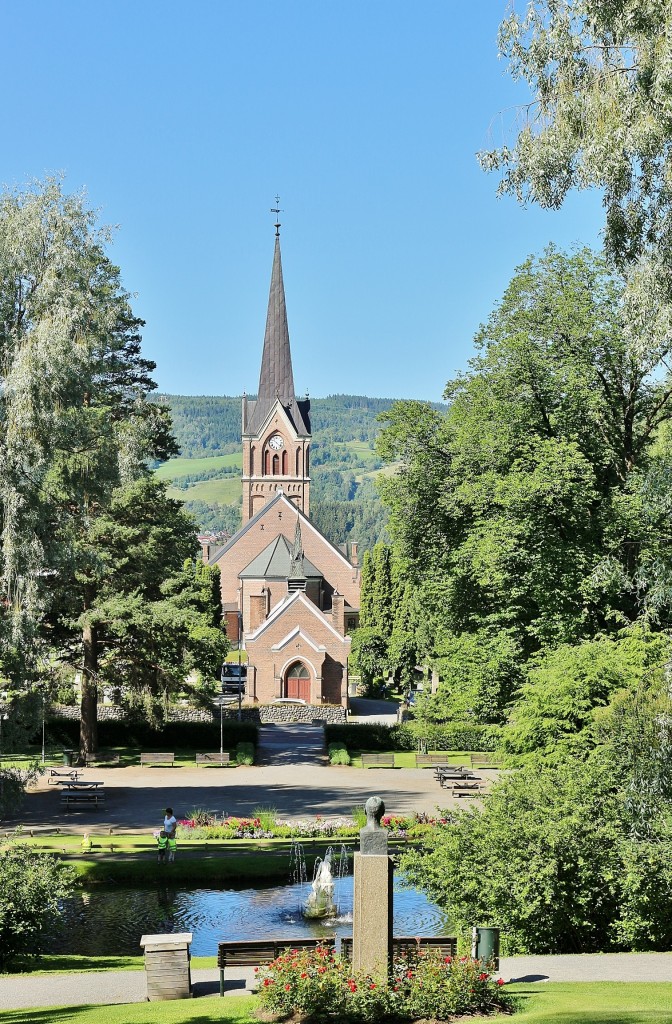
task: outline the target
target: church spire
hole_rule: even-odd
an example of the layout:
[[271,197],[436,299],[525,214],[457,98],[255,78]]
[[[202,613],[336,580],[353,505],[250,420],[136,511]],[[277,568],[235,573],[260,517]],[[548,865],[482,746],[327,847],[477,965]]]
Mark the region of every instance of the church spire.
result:
[[267,403],[279,398],[283,404],[291,404],[295,397],[294,385],[281,259],[279,232],[276,236],[263,351],[258,392],[258,402]]

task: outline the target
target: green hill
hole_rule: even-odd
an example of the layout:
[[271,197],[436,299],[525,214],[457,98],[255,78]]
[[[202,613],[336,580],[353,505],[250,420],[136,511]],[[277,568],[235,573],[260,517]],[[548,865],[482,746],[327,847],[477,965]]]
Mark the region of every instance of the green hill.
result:
[[[377,417],[394,403],[395,399],[376,399],[363,396],[336,395],[321,399],[311,399],[311,417],[313,437],[311,448],[311,518],[335,544],[357,539],[363,550],[386,538],[386,516],[375,487],[375,479],[382,469],[382,464],[375,451],[375,439],[380,428]],[[174,431],[182,454],[158,467],[155,472],[161,479],[170,480],[169,495],[182,500],[195,517],[201,529],[234,531],[240,525],[242,498],[240,474],[242,461],[241,432],[241,399],[227,396],[176,396],[163,394],[155,399],[171,408]]]

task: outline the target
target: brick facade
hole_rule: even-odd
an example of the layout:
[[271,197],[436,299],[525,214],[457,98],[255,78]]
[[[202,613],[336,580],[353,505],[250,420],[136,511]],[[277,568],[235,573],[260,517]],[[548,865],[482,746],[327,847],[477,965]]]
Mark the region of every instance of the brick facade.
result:
[[274,608],[267,619],[252,633],[246,635],[245,644],[248,660],[247,699],[265,703],[287,696],[286,682],[289,670],[298,662],[309,672],[310,690],[306,697],[310,704],[347,704],[347,658],[350,646],[350,638],[339,633],[328,620],[303,593],[296,593]]

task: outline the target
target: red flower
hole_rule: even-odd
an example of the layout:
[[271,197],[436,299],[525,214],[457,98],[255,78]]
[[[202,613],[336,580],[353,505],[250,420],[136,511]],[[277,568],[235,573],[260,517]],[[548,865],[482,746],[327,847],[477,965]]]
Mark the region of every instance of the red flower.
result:
[[448,956],[444,958],[444,962],[447,964],[449,964],[452,962],[452,958],[449,956]]
[[265,987],[269,986],[272,983],[270,979],[266,978],[263,983]]
[[326,966],[321,966],[317,968],[319,974],[325,973],[327,969]]
[[353,981],[349,983],[349,988],[352,993],[356,992],[357,988],[356,983],[355,985]]
[[308,976],[306,972],[302,972],[304,973],[301,973],[300,978],[303,979],[307,978]]
[[498,978],[496,984],[499,986],[501,986],[505,984],[505,983],[504,979],[500,978]]
[[486,972],[479,974],[479,981],[483,981],[487,980],[489,975]]
[[375,983],[371,983],[369,986],[370,989],[372,990],[376,988],[377,987]]
[[285,991],[289,991],[291,988],[291,986],[288,982],[285,986]]
[[412,971],[408,971],[406,974],[406,976],[409,980],[410,979],[413,977],[413,973]]

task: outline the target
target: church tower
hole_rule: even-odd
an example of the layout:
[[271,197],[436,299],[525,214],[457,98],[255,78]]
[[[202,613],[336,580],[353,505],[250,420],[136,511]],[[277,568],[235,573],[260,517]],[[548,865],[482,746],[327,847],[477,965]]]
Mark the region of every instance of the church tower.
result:
[[275,245],[266,326],[257,399],[253,401],[242,396],[242,434],[243,456],[242,482],[243,494],[242,520],[245,525],[279,489],[308,517],[309,513],[309,489],[310,399],[297,400],[295,396],[281,260],[279,222],[276,226]]

